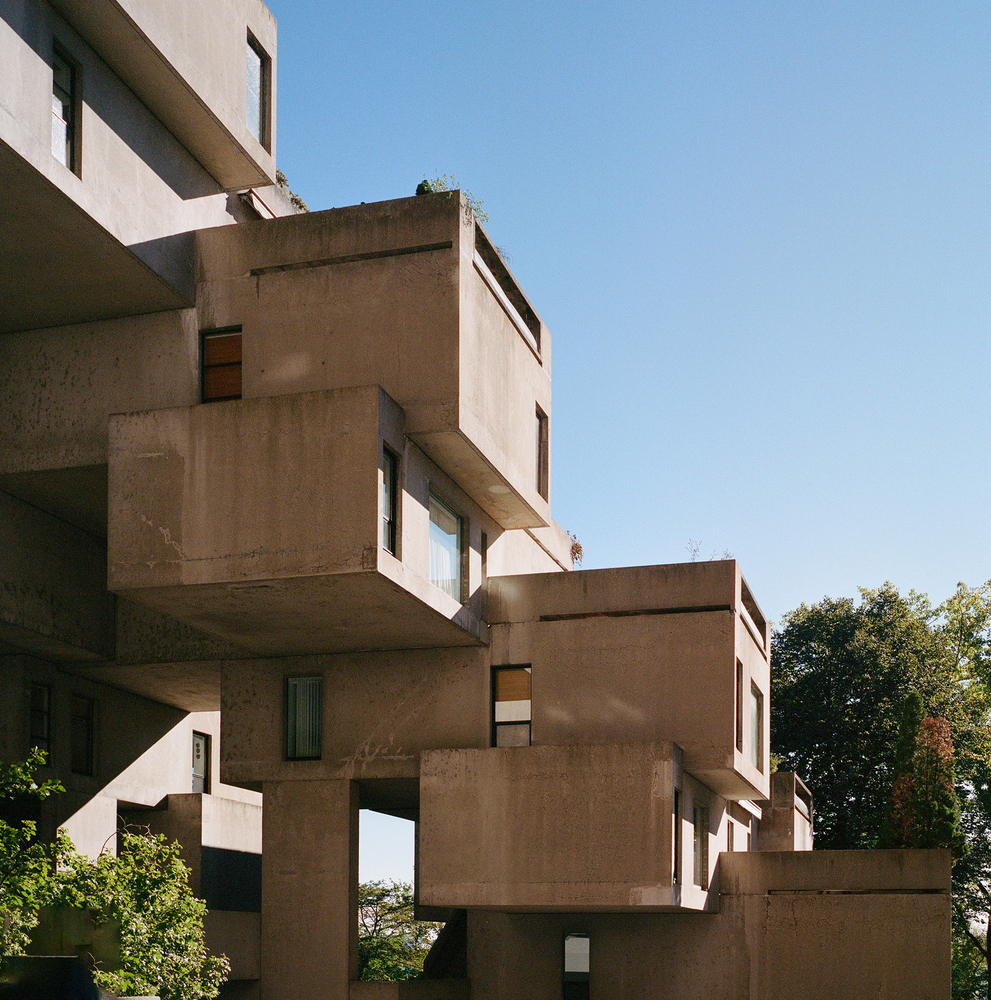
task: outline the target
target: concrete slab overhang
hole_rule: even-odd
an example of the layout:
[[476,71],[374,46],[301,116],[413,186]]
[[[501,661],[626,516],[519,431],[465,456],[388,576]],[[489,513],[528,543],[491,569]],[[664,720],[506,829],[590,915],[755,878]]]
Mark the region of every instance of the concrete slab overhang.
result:
[[[190,11],[200,21],[193,29],[197,36],[209,36],[212,26],[204,23],[209,12],[202,5],[185,2],[169,4],[159,9],[138,0],[49,0],[54,8],[78,31],[110,67],[227,191],[276,183],[273,156],[247,131],[243,112],[232,93],[210,88],[211,73],[224,81],[229,92],[234,80],[244,81],[245,38],[241,31],[236,31],[235,66],[216,66],[231,59],[229,32],[233,25],[226,22],[224,37],[216,36],[212,48],[215,58],[197,65],[190,56],[188,38],[174,31],[175,23],[185,20]],[[267,52],[274,58],[274,40],[263,39]],[[169,19],[167,25],[154,24],[154,18],[163,14]],[[172,53],[162,51],[176,34]],[[187,62],[180,70],[179,60]]]
[[30,289],[32,294],[7,296],[0,314],[0,334],[188,307],[192,301],[98,223],[2,140],[0,140],[0,172],[5,184],[5,209],[0,215],[0,289]]
[[384,440],[401,452],[403,411],[376,386],[249,400],[240,400],[111,416],[109,435],[108,589],[262,656],[484,644],[487,627],[466,607],[379,546],[380,464]]
[[687,893],[674,879],[674,789],[680,778],[676,749],[669,743],[630,745],[551,746],[427,751],[421,754],[418,875],[419,901],[426,906],[533,912],[607,912],[697,911],[707,905],[705,892]]

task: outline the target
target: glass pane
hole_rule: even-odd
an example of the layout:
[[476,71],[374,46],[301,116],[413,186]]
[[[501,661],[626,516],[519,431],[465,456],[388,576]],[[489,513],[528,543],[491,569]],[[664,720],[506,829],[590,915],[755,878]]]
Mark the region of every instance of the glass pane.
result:
[[241,362],[242,358],[240,333],[213,335],[205,336],[203,342],[203,365],[214,365]]
[[495,670],[495,697],[497,702],[510,701],[531,700],[531,673],[530,668],[524,667],[519,668],[499,669]]
[[[590,966],[589,960],[590,956],[589,938],[587,934],[570,934],[565,937],[564,948],[564,983],[588,983]],[[575,996],[588,996],[587,989],[584,993],[574,992]]]
[[763,722],[762,693],[752,685],[750,703],[750,732],[751,736],[750,753],[751,765],[760,770],[762,765],[762,726]]
[[225,366],[205,369],[203,373],[203,400],[207,401],[228,398],[240,398],[242,390],[241,365],[229,365]]
[[527,747],[531,745],[531,727],[529,722],[520,723],[502,724],[496,726],[496,747]]
[[250,132],[259,142],[263,142],[264,114],[263,56],[249,40],[247,46],[247,88],[246,123]]
[[192,793],[199,793],[208,792],[207,783],[207,778],[209,763],[209,737],[204,734],[194,732],[192,748]]
[[315,759],[321,756],[321,706],[322,677],[287,678],[287,759]]
[[397,463],[396,456],[386,448],[383,452],[383,470],[381,503],[382,511],[382,535],[381,544],[388,552],[395,553],[396,549]]
[[435,497],[431,496],[429,500],[429,563],[430,581],[455,600],[461,601],[461,573],[462,525],[461,518]]

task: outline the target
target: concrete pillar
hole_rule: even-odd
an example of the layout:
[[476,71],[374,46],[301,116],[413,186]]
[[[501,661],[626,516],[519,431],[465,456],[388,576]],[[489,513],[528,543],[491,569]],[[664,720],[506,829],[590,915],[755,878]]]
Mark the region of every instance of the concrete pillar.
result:
[[290,995],[295,1000],[348,1000],[348,985],[357,965],[357,886],[358,802],[357,787],[347,780],[296,780],[264,783],[262,889],[261,972],[260,1000],[279,1000]]

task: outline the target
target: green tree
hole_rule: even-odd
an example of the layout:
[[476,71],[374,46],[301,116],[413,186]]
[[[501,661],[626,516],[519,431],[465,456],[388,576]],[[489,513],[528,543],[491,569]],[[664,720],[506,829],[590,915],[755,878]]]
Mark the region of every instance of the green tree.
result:
[[963,854],[964,838],[960,823],[960,804],[955,788],[953,764],[953,745],[946,719],[922,718],[922,703],[918,693],[912,689],[904,699],[896,758],[896,775],[878,842],[881,848],[950,848],[957,859]]
[[874,848],[898,768],[899,722],[901,706],[910,689],[918,692],[924,715],[948,720],[952,737],[959,747],[973,748],[975,731],[983,725],[983,699],[959,684],[957,662],[939,618],[923,595],[901,596],[890,583],[876,590],[862,590],[859,604],[849,599],[826,599],[810,607],[804,604],[785,616],[773,639],[771,739],[782,769],[797,771],[810,786],[816,803],[816,845],[826,849]]
[[180,857],[180,845],[160,835],[156,836],[126,830],[119,833],[117,856],[105,849],[95,861],[71,849],[64,851],[52,900],[53,905],[84,907],[94,915],[98,924],[112,919],[120,925],[121,957],[120,969],[97,969],[94,977],[99,985],[117,994],[136,995],[158,994],[163,1000],[209,1000],[217,996],[230,968],[225,956],[209,955],[204,943],[203,920],[207,904],[193,895],[188,882],[189,870]]
[[[7,956],[23,953],[29,942],[31,929],[37,925],[39,908],[45,904],[51,888],[52,857],[48,849],[37,838],[36,820],[21,819],[10,822],[0,818],[0,966]],[[27,804],[42,801],[54,793],[65,790],[58,781],[50,780],[38,783],[35,778],[35,771],[45,764],[46,754],[35,748],[25,762],[8,765],[0,771],[0,802],[9,814],[17,813]]]
[[374,881],[359,884],[359,901],[358,980],[397,981],[415,979],[422,973],[424,961],[441,925],[433,922],[415,920],[413,914],[413,888],[408,883],[387,881]]
[[[879,839],[893,789],[910,807],[903,816],[926,810],[943,813],[941,834],[925,831],[926,840],[960,841],[953,831],[953,804],[947,792],[955,771],[955,793],[960,802],[960,825],[968,849],[953,867],[953,1000],[987,997],[988,968],[987,923],[991,905],[991,739],[988,726],[991,683],[991,583],[971,589],[961,583],[949,599],[934,609],[924,595],[901,596],[890,583],[876,590],[861,590],[861,601],[826,599],[812,606],[803,605],[786,616],[775,633],[772,663],[772,747],[783,769],[797,770],[813,791],[816,809],[816,848],[872,848]],[[912,689],[918,694],[900,728],[901,708]],[[930,788],[928,805],[915,798],[920,782]],[[915,837],[925,828],[913,820]]]

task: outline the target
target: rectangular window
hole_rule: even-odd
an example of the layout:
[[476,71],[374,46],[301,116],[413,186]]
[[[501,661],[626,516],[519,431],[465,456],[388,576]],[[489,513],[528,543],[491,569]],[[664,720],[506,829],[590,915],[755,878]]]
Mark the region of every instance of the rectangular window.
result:
[[247,40],[246,59],[246,124],[250,133],[259,141],[266,150],[270,150],[269,128],[270,58],[249,32]]
[[429,564],[430,582],[459,602],[463,602],[463,580],[462,567],[464,546],[463,539],[463,519],[432,493],[429,497]]
[[549,461],[549,429],[547,415],[537,406],[536,411],[536,488],[538,493],[545,501],[548,497]]
[[673,797],[673,834],[672,838],[673,846],[673,867],[672,880],[675,885],[681,882],[682,835],[681,806],[681,791],[674,788]]
[[94,775],[94,750],[95,704],[92,699],[73,693],[71,701],[71,771],[76,774],[85,775]]
[[383,448],[382,489],[381,503],[382,507],[382,547],[394,555],[397,553],[398,466],[398,458],[389,448]]
[[531,745],[531,666],[494,666],[492,673],[493,716],[492,721],[492,744],[497,747],[523,747]]
[[693,808],[694,843],[694,884],[704,889],[708,888],[708,841],[709,811],[706,806],[695,804]]
[[321,753],[322,677],[287,677],[286,698],[286,757],[290,760],[309,760],[320,759]]
[[727,852],[734,852],[735,848],[734,846],[735,842],[735,825],[727,816]]
[[31,684],[30,735],[32,746],[47,753],[50,751],[51,721],[51,692],[48,686],[37,684]]
[[754,768],[763,773],[764,740],[763,725],[763,694],[752,681],[751,687],[750,708],[750,734],[751,738],[750,751],[750,761]]
[[737,659],[736,668],[736,698],[735,702],[736,716],[735,721],[736,749],[742,753],[744,748],[744,669],[741,661]]
[[240,399],[242,394],[242,342],[240,327],[222,330],[203,332],[201,347],[202,369],[201,378],[202,392],[201,397],[204,402]]
[[56,48],[53,54],[52,116],[52,155],[70,170],[78,174],[78,71],[75,65]]
[[572,933],[565,936],[564,947],[563,1000],[590,1000],[590,942],[588,933]]
[[193,732],[192,739],[192,793],[210,793],[210,735]]

